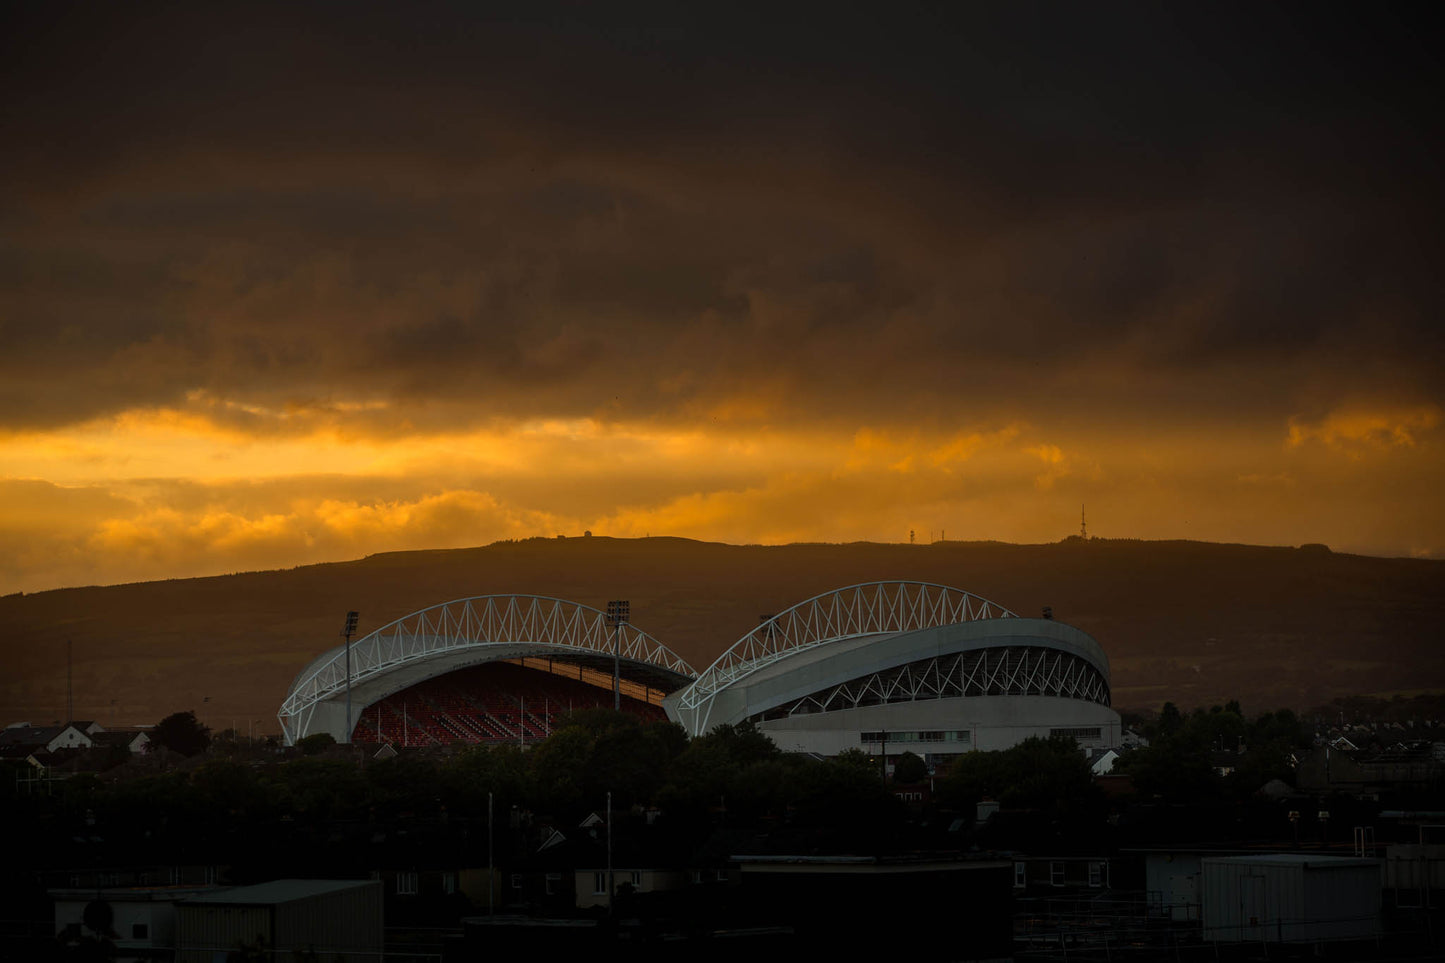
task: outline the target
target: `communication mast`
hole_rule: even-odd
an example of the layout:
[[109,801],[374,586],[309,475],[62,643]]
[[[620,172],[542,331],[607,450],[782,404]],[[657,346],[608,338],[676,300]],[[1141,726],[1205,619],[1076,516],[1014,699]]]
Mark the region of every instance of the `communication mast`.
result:
[[1086,518],[1083,504],[1081,504],[1081,528],[1080,535],[1081,539],[1085,540],[1089,537],[1087,533]]

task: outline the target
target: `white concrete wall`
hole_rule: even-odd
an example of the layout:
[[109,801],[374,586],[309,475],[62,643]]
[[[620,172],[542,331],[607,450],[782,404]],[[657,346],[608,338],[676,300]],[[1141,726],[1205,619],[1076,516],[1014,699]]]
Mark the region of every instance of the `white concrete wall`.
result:
[[1117,747],[1122,732],[1119,714],[1107,706],[1077,700],[1040,696],[987,696],[915,701],[790,717],[762,722],[758,727],[785,751],[804,751],[833,756],[847,749],[871,749],[859,737],[863,731],[970,730],[971,743],[889,743],[890,751],[912,751],[918,754],[978,750],[990,751],[1010,748],[1031,736],[1048,737],[1052,728],[1099,727],[1100,740],[1081,740],[1082,746]]

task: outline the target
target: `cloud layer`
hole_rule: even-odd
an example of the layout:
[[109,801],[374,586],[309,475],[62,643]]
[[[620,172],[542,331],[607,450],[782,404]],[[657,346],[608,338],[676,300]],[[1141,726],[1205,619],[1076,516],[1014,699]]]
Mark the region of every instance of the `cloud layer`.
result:
[[731,9],[717,16],[671,7],[589,10],[437,4],[90,9],[55,4],[0,13],[0,472],[14,498],[0,512],[0,539],[15,547],[0,587],[209,571],[591,527],[747,540],[901,538],[909,527],[1019,540],[1059,537],[1086,500],[1122,535],[1309,541],[1390,553],[1445,551],[1437,501],[1445,340],[1441,335],[1439,38],[1398,12],[1222,8],[1197,11],[895,7],[872,14]]

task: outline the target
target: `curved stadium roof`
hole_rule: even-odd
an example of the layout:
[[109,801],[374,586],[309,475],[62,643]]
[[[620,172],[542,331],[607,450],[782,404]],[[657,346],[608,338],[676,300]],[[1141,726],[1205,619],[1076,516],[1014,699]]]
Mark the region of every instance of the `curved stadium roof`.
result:
[[1098,643],[1078,629],[1046,619],[1023,619],[999,605],[956,588],[924,582],[898,581],[860,584],[818,595],[762,622],[702,672],[694,683],[664,700],[669,714],[694,736],[720,724],[763,718],[776,711],[827,711],[828,692],[884,701],[971,695],[1050,694],[1108,704],[1108,661]]
[[[627,623],[613,628],[602,611],[567,600],[531,595],[493,595],[460,599],[434,605],[394,621],[351,643],[350,683],[354,702],[364,706],[417,683],[462,667],[488,661],[538,656],[611,673],[615,643],[623,677],[661,691],[672,691],[691,681],[696,671],[685,661],[647,633]],[[315,731],[332,731],[336,723],[319,719],[317,709],[344,697],[347,681],[346,646],[335,646],[308,664],[295,678],[277,715],[289,743]]]

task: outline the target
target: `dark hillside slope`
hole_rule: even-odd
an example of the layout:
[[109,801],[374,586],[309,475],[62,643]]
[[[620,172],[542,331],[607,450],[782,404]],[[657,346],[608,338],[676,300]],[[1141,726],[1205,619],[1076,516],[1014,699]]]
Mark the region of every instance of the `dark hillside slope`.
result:
[[177,709],[195,708],[216,729],[257,719],[275,732],[275,710],[298,667],[335,642],[346,610],[360,609],[363,633],[419,608],[463,596],[514,592],[556,596],[600,607],[611,597],[631,600],[633,621],[701,668],[765,615],[834,587],[882,579],[921,579],[963,588],[1029,616],[1050,604],[1056,617],[1096,635],[1113,662],[1116,706],[1141,707],[1172,700],[1187,707],[1239,698],[1249,712],[1285,705],[1304,707],[1339,695],[1445,688],[1445,651],[1439,631],[1445,611],[1445,562],[1338,555],[1321,548],[1282,548],[1202,543],[1072,539],[1046,546],[978,543],[737,546],[676,539],[568,538],[502,543],[475,549],[384,554],[357,561],[210,578],[71,589],[0,598],[0,624],[5,670],[0,676],[0,721],[49,722],[65,714],[65,640],[74,640],[76,716],[108,722],[149,722]]

